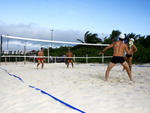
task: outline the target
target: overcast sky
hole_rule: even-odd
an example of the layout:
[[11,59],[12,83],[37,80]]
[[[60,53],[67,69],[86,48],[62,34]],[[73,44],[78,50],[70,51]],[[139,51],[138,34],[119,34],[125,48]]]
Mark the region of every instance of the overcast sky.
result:
[[0,12],[0,34],[7,34],[17,36],[29,37],[33,38],[50,39],[51,37],[51,29],[55,30],[53,31],[54,36],[54,40],[71,41],[76,41],[77,38],[83,39],[84,33],[89,30],[93,33],[98,33],[100,38],[102,33],[107,35],[111,33],[112,30],[119,30],[123,33],[129,33],[133,32],[137,34],[146,35],[150,35],[150,0],[0,0],[1,7]]

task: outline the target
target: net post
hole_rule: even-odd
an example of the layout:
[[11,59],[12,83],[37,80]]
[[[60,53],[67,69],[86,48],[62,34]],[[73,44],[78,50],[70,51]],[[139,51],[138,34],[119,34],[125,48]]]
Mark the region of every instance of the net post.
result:
[[75,61],[75,54],[73,57],[74,63]]
[[49,55],[49,46],[47,50],[48,52],[48,63],[50,63],[49,58],[50,58]]
[[17,57],[15,58],[16,60],[16,65],[17,63]]
[[9,53],[9,58],[8,62],[10,63],[11,62],[10,55]]
[[[19,63],[21,60],[21,56],[20,58],[19,56],[18,60]],[[20,55],[20,53],[19,51],[18,55],[19,54],[20,57]]]
[[35,63],[35,54],[34,56],[34,65]]
[[26,44],[24,47],[24,64],[26,64],[26,55],[25,57],[26,53]]
[[6,66],[7,59],[6,55],[5,58],[5,64]]
[[104,63],[104,52],[102,55],[102,63]]
[[88,63],[88,54],[86,54],[86,63]]
[[1,33],[1,37],[0,46],[0,64],[1,66],[2,58],[2,46],[3,40],[2,35]]
[[24,64],[26,64],[26,56],[24,54]]
[[56,56],[55,58],[55,64],[56,62]]

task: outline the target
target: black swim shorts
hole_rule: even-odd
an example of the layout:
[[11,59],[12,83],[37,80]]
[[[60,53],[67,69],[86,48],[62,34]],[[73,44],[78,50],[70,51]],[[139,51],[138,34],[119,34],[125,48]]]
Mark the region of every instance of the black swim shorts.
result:
[[126,58],[127,56],[128,58],[133,56],[129,54],[126,54]]
[[111,60],[111,62],[115,64],[118,63],[124,63],[125,61],[125,59],[121,56],[113,56]]
[[66,61],[68,62],[72,62],[73,60],[73,58],[67,58]]

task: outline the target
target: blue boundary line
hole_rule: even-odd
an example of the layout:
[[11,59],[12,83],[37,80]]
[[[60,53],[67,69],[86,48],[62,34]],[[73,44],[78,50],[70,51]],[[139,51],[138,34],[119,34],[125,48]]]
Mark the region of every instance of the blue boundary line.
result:
[[[150,67],[150,65],[135,65],[135,67]],[[89,66],[97,66],[99,65],[92,64]]]
[[5,69],[0,67],[0,69],[1,69],[7,73],[7,74],[16,78],[22,82],[24,83],[23,79],[20,77],[16,75],[10,73]]
[[68,107],[69,107],[82,113],[87,113],[83,111],[77,108],[76,108],[69,104],[57,98],[43,90],[40,89],[33,86],[29,85],[29,87],[41,92],[42,93],[48,96],[61,103],[67,106]]
[[142,65],[136,65],[136,67],[150,67],[150,66]]
[[[61,103],[70,108],[78,111],[82,113],[87,113],[83,111],[65,102],[57,98],[43,90],[31,85],[29,85],[27,86],[36,90],[36,91],[40,91],[41,93],[46,95]],[[20,77],[10,73],[5,69],[1,67],[0,68],[0,69],[6,72],[7,74],[16,78],[22,82],[24,83],[23,79]]]

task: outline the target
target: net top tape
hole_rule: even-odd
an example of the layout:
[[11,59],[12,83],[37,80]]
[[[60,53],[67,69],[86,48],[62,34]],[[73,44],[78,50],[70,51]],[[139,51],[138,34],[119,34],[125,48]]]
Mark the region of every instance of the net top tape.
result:
[[2,35],[2,37],[6,38],[15,39],[23,40],[34,41],[41,42],[45,42],[49,43],[47,42],[51,43],[64,44],[78,45],[85,45],[98,46],[109,46],[109,44],[99,44],[85,43],[71,42],[62,41],[48,40],[37,39],[33,38],[35,39],[31,38],[19,37],[14,36]]

